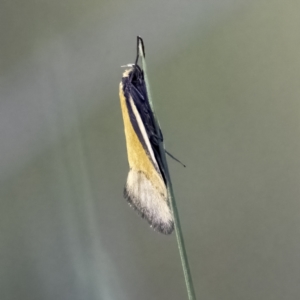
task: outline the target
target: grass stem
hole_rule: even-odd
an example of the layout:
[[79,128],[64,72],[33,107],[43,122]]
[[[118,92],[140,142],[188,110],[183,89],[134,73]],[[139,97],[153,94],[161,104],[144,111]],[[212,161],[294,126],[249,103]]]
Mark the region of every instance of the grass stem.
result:
[[[166,158],[165,148],[162,140],[159,146],[161,156],[164,167],[166,178],[167,184],[168,198],[173,213],[174,219],[174,224],[177,241],[183,270],[189,300],[196,300],[194,288],[187,255],[182,231],[178,212],[175,199],[173,188],[170,175]],[[142,62],[144,74],[144,78],[147,90],[149,100],[151,108],[153,112],[155,122],[156,132],[159,132],[159,124],[154,111],[151,93],[149,82],[147,75],[147,70],[144,52],[144,48],[143,43],[140,37],[138,37],[138,49]]]

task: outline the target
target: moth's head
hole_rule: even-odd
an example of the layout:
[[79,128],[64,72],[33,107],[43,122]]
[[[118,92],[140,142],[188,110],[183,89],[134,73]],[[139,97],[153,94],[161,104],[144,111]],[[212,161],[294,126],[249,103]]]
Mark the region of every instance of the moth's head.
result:
[[[123,76],[121,77],[125,78],[128,78],[133,70],[133,67],[129,68],[131,69],[127,69],[123,72]],[[127,67],[130,65],[125,66]]]
[[130,81],[135,81],[141,79],[143,80],[144,78],[143,72],[141,68],[138,64],[127,64],[127,65],[120,66],[123,67],[129,68],[123,72],[123,78],[130,78]]
[[123,73],[123,78],[130,77],[130,74],[131,76],[133,69],[134,71],[135,65],[136,64],[129,64],[125,65],[122,65],[121,68],[126,68],[126,69]]

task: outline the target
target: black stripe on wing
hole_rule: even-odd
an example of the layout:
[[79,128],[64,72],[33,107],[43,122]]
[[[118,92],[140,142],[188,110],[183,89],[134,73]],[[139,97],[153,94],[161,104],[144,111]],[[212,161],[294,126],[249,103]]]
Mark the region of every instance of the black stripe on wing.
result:
[[159,149],[159,142],[163,140],[163,136],[159,127],[159,132],[156,132],[153,114],[149,103],[143,72],[138,65],[134,65],[133,69],[128,75],[128,77],[123,77],[122,80],[123,86],[123,90],[126,100],[127,107],[129,112],[131,121],[140,141],[150,157],[151,157],[146,144],[140,130],[135,117],[132,111],[131,106],[129,102],[129,97],[130,95],[141,117],[142,121],[144,125],[156,160],[160,171],[163,177],[165,183],[166,183],[164,171]]

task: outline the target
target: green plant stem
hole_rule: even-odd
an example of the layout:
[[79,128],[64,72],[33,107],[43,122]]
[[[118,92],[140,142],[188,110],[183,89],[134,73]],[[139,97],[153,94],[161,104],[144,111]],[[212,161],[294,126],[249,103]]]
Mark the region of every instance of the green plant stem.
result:
[[[194,288],[191,274],[189,266],[188,259],[185,247],[183,235],[181,228],[179,216],[177,208],[173,189],[170,175],[166,158],[165,150],[163,142],[160,142],[159,145],[160,153],[164,167],[166,177],[169,203],[170,203],[174,218],[174,224],[177,241],[183,270],[189,300],[196,300]],[[149,83],[147,75],[146,64],[144,54],[141,44],[139,40],[139,54],[142,60],[144,74],[144,78],[147,90],[149,102],[153,112],[156,130],[156,132],[159,132],[159,126],[154,110],[153,105]]]

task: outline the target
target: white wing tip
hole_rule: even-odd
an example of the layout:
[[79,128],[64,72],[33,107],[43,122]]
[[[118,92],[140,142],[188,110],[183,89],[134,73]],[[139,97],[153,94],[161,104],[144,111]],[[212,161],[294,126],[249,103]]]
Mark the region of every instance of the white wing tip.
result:
[[151,227],[160,232],[165,234],[169,234],[173,231],[174,227],[173,216],[167,200],[167,192],[165,186],[160,190],[153,185],[151,181],[147,178],[143,172],[131,169],[129,172],[126,185],[124,191],[124,196],[132,207],[137,211],[140,216],[146,219],[149,223]]

